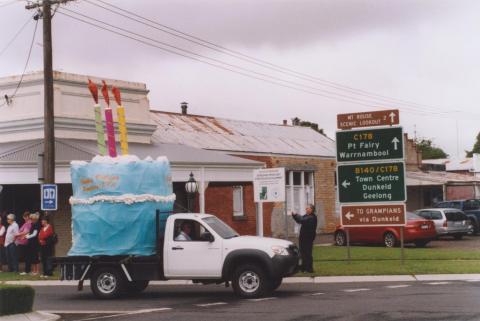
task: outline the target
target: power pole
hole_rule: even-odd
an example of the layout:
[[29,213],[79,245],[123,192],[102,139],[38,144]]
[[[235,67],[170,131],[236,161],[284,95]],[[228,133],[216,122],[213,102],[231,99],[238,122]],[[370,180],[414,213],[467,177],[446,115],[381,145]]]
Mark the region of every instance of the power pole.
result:
[[51,5],[65,3],[74,0],[43,0],[32,4],[27,5],[25,9],[37,9],[42,8],[42,13],[40,16],[43,20],[43,48],[44,70],[44,161],[43,165],[44,183],[49,184],[55,183],[55,140],[54,117],[54,102],[53,79],[53,74],[52,41],[51,22],[52,18],[51,11]]

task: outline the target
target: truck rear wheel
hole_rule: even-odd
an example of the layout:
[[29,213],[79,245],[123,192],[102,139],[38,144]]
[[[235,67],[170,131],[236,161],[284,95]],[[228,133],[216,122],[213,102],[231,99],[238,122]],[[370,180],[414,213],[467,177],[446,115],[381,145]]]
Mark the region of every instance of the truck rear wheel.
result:
[[266,275],[266,274],[262,268],[254,264],[244,264],[235,269],[233,275],[232,286],[235,293],[239,296],[245,298],[255,298],[260,297],[268,293],[271,289],[269,280]]
[[146,289],[148,287],[149,281],[147,280],[136,280],[138,281],[127,282],[126,285],[126,289],[128,293],[133,293],[131,294],[139,293]]
[[97,298],[104,299],[112,299],[116,298],[120,296],[123,290],[125,285],[125,281],[124,277],[121,272],[117,269],[113,267],[103,267],[95,270],[92,275],[90,279],[90,283],[91,289],[94,294]]

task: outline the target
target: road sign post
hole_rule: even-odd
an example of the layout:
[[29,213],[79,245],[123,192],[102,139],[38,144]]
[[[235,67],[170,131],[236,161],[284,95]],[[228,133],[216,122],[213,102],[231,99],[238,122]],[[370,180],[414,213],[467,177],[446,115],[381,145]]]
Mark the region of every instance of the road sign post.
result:
[[[399,226],[401,230],[401,259],[403,264],[404,259],[403,242],[403,229],[406,223],[406,197],[404,136],[402,127],[394,126],[399,124],[400,117],[398,109],[337,115],[337,127],[341,130],[336,133],[337,154],[337,170],[338,198],[341,210],[341,224],[345,229],[347,240],[347,258],[350,262],[350,229],[354,227]],[[383,128],[371,128],[369,127],[384,126]]]
[[390,160],[397,159],[402,160],[404,157],[403,131],[401,127],[393,127],[391,128],[369,129],[360,130],[342,131],[336,132],[337,152],[337,161],[342,163],[364,161]]
[[340,203],[357,203],[368,202],[372,203],[379,202],[402,202],[406,199],[404,162],[390,162],[388,163],[368,163],[345,165],[338,165],[337,169],[339,198]]
[[42,184],[41,187],[41,210],[46,211],[55,211],[57,210],[58,202],[58,188],[56,184]]
[[337,114],[337,127],[340,129],[347,129],[363,127],[388,126],[397,125],[400,123],[399,110],[383,110],[381,111],[365,112],[345,114]]

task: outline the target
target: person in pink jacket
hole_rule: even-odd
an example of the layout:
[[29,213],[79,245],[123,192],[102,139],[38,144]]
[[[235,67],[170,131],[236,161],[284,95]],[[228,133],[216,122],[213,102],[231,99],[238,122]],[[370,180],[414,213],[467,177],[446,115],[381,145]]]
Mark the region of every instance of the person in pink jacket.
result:
[[[32,226],[32,222],[30,218],[30,212],[26,211],[23,215],[24,223],[20,228],[19,231],[16,236],[15,241],[19,255],[19,257],[24,259],[25,260],[27,252],[28,243],[28,239],[27,236],[30,232]],[[30,272],[30,266],[25,265],[25,271],[20,273],[20,275],[25,275]]]

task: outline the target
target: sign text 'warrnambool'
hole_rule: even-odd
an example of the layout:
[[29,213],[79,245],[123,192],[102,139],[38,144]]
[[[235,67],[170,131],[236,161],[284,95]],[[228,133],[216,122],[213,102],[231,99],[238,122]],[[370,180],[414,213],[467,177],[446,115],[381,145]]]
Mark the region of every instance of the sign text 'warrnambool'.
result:
[[370,129],[346,131],[340,131],[336,133],[337,151],[337,162],[350,162],[361,161],[380,160],[403,159],[404,155],[403,135],[403,131],[401,127],[394,127],[390,128]]

